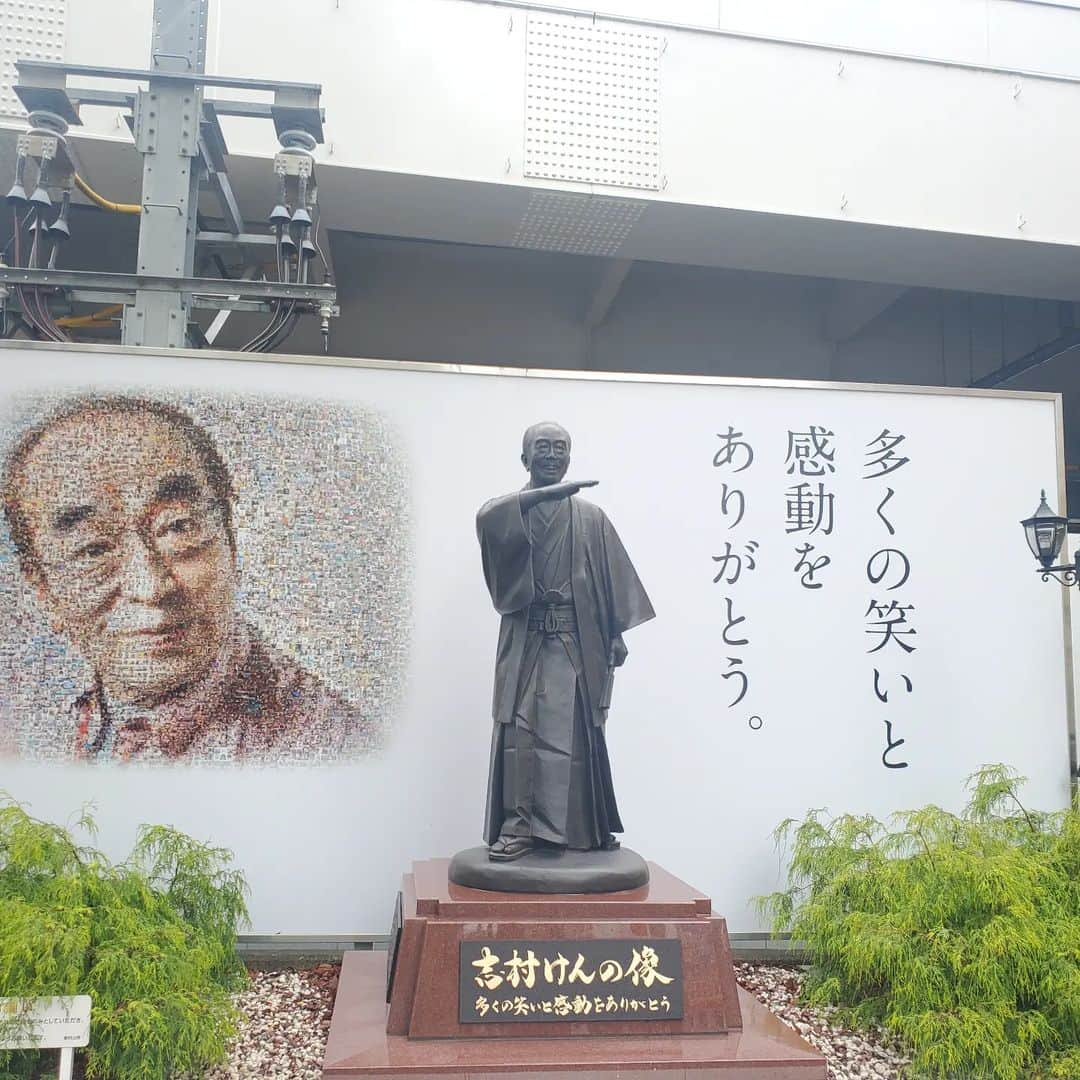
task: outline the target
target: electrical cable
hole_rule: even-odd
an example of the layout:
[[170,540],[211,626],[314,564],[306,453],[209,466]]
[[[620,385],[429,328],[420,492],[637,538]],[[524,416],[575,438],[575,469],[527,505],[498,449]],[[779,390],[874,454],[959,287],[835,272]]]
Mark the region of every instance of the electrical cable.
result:
[[141,214],[141,204],[120,203],[109,200],[94,190],[79,174],[74,173],[74,183],[79,189],[91,202],[108,211],[124,214]]
[[[275,303],[274,312],[270,321],[256,337],[250,351],[264,352],[269,342],[273,340],[274,336],[283,324],[286,314],[285,303],[278,299]],[[284,254],[282,259],[283,273],[280,280],[287,284],[290,278],[290,270],[288,257]]]
[[[43,332],[37,323],[32,309],[22,287],[16,285],[15,290],[16,296],[19,302],[22,319],[37,336],[44,336]],[[18,210],[13,206],[12,211],[13,231],[13,253],[14,265],[17,267],[21,266],[21,227],[18,217]]]
[[88,314],[77,316],[65,316],[55,320],[57,326],[70,329],[79,328],[98,328],[110,324],[116,316],[123,313],[123,304],[117,304],[107,306]]
[[[41,304],[40,292],[37,287],[30,287],[28,291],[31,299],[31,303],[36,315],[35,321],[39,329],[43,330],[49,338],[55,340],[54,336],[48,326]],[[34,233],[28,258],[28,268],[37,268],[38,240],[41,228],[41,214],[36,212],[34,222]]]
[[278,328],[262,344],[257,351],[265,353],[271,352],[290,336],[300,318],[299,313],[294,312],[296,301],[289,301],[287,306],[283,305],[283,314]]
[[[70,341],[69,336],[53,323],[51,312],[40,287],[35,286],[30,288],[32,301],[36,308],[41,327],[49,338],[57,342]],[[42,245],[40,239],[46,230],[43,211],[39,209],[36,214],[34,234],[28,264],[30,268],[38,268],[40,250]]]
[[[279,328],[283,313],[283,305],[280,301],[276,301],[273,315],[267,325],[249,341],[242,346],[240,351],[264,351],[263,347],[265,343],[269,341]],[[276,250],[278,274],[278,280],[284,283],[288,283],[288,261],[284,254],[282,245],[283,229],[279,224],[276,229]]]
[[318,239],[321,217],[321,210],[316,206],[312,240],[324,269],[324,275],[329,272],[329,265],[319,244]]
[[[55,324],[44,289],[35,285],[32,290],[41,325],[52,340],[59,342],[68,342],[72,339]],[[44,210],[39,207],[35,219],[36,224],[31,250],[30,265],[39,269],[40,256],[44,248],[43,238],[48,234],[44,218]],[[50,268],[55,264],[55,244],[49,260]]]
[[35,210],[29,209],[19,226],[18,222],[16,210],[15,227],[11,236],[0,252],[0,259],[4,258],[15,242],[16,234],[19,228],[25,228],[33,214]]
[[[48,336],[38,324],[35,317],[34,312],[22,286],[15,286],[15,293],[18,300],[23,321],[39,338]],[[13,251],[14,265],[17,267],[21,266],[21,228],[18,217],[18,210],[13,205],[12,210],[13,230]]]
[[[263,352],[271,352],[284,342],[293,332],[300,319],[300,312],[296,310],[297,304],[295,300],[290,300],[284,311],[280,326],[259,350]],[[308,268],[310,260],[304,257],[302,245],[306,228],[302,226],[299,231],[300,244],[297,245],[298,256],[297,271],[297,283],[306,284],[308,279]]]
[[[293,332],[301,317],[296,300],[277,300],[273,314],[267,325],[249,341],[241,347],[240,351],[257,352],[271,352],[283,343]],[[298,238],[293,239],[292,246],[297,252],[297,283],[306,284],[309,279],[311,258],[304,258],[303,245],[306,233],[311,235],[313,245],[323,266],[325,277],[328,266],[325,256],[318,242],[320,212],[316,206],[314,221],[309,225],[300,225]],[[278,220],[275,224],[276,241],[275,248],[278,281],[289,284],[291,260],[285,252],[283,243],[285,231],[290,226]],[[285,196],[283,179],[279,207],[275,207],[275,212],[280,209],[284,212]],[[305,193],[307,185],[301,184],[301,204],[307,212]],[[276,221],[273,213],[270,220]]]
[[[285,317],[280,328],[260,350],[266,352],[274,350],[290,336],[300,319],[300,313],[296,310],[296,302],[292,300],[289,304]],[[306,226],[301,229],[301,243],[304,238],[304,233],[310,231],[313,245],[324,267],[324,276],[327,269],[326,259],[318,243],[319,212],[317,208],[313,226]],[[311,260],[301,254],[298,276],[299,283],[306,284],[309,280]]]

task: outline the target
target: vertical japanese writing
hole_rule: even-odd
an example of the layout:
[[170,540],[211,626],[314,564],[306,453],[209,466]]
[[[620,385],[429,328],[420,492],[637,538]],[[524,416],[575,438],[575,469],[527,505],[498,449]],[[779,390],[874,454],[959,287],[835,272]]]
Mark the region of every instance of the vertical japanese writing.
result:
[[788,535],[802,541],[793,548],[798,558],[793,569],[803,587],[810,590],[821,589],[824,583],[818,576],[832,561],[829,555],[819,551],[821,539],[832,535],[835,521],[835,494],[826,486],[826,479],[836,472],[834,440],[834,432],[822,426],[810,424],[807,431],[787,431],[786,473],[799,480],[792,482],[785,492],[785,530]]
[[[753,539],[741,543],[725,540],[722,553],[713,555],[713,583],[724,587],[725,624],[722,635],[726,656],[726,667],[721,676],[725,683],[730,683],[731,695],[726,707],[735,708],[745,699],[750,689],[750,676],[745,666],[742,652],[750,643],[746,616],[737,613],[734,591],[743,575],[753,572],[757,567],[756,554],[760,545]],[[726,473],[733,479],[722,481],[720,507],[727,531],[740,527],[747,508],[745,493],[735,485],[734,477],[750,468],[754,461],[754,450],[742,432],[729,425],[726,433],[717,433],[720,444],[713,457],[713,467]]]
[[[897,669],[901,666],[907,667],[906,658],[916,651],[917,630],[911,618],[916,606],[900,597],[888,596],[908,583],[912,570],[910,559],[900,546],[885,546],[870,555],[865,568],[867,581],[874,589],[864,616],[866,633],[870,639],[869,654],[878,654],[873,672],[873,687],[876,700],[891,711],[883,717],[885,732],[885,747],[881,756],[882,765],[888,769],[908,768],[909,762],[901,759],[899,752],[907,740],[894,734],[896,698],[913,692],[913,683],[909,673]],[[866,445],[864,480],[880,481],[906,466],[911,461],[901,448],[907,437],[886,429]],[[898,535],[890,503],[897,492],[887,483],[877,485],[876,515],[891,539]]]

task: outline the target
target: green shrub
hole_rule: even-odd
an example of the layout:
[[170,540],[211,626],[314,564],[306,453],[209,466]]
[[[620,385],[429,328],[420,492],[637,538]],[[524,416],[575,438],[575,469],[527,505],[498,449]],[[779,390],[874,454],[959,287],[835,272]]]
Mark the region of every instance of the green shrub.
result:
[[871,816],[845,815],[829,820],[821,810],[780,824],[776,832],[777,844],[792,843],[787,890],[758,898],[759,910],[772,917],[774,932],[787,931],[806,944],[812,964],[803,991],[808,1003],[837,1005],[855,1025],[878,1024],[901,1040],[912,1055],[911,1076],[972,1080],[1080,1077],[1080,803],[1061,813],[1038,813],[1023,806],[1018,795],[1026,780],[1002,765],[991,765],[968,777],[969,803],[960,817],[933,806],[894,815],[888,827]]
[[[24,997],[89,994],[92,999],[91,1043],[84,1056],[89,1080],[160,1080],[184,1070],[198,1073],[209,1064],[222,1060],[236,1021],[228,992],[242,984],[244,973],[235,951],[236,927],[247,918],[244,880],[228,866],[230,852],[202,845],[169,827],[142,827],[131,855],[124,864],[113,864],[98,851],[78,845],[69,831],[31,818],[19,804],[5,798],[0,801],[0,996]],[[30,1080],[42,1066],[46,1052],[0,1051],[0,1079]],[[85,813],[78,825],[93,835],[93,822]]]

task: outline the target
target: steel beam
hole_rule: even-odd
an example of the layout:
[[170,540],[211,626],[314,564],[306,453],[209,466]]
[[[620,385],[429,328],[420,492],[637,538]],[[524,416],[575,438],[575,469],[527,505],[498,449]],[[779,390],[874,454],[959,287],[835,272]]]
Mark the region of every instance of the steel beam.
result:
[[[204,70],[207,27],[207,0],[154,0],[151,71],[144,73],[150,88],[138,92],[135,105],[135,144],[143,159],[142,198],[137,264],[140,275],[187,278],[193,275],[197,211],[202,169],[199,145],[203,87],[192,79]],[[126,345],[186,347],[190,296],[177,289],[139,289],[133,306],[125,307],[121,341]],[[68,75],[91,73],[67,68]]]
[[[128,92],[82,87],[70,87],[67,92],[72,101],[79,105],[87,105],[119,108],[124,109],[134,109],[136,96],[134,92]],[[215,113],[219,116],[228,116],[272,120],[274,116],[274,106],[270,103],[213,99],[204,99],[204,104],[213,106]],[[320,107],[318,111],[320,118],[325,119],[325,110]]]
[[[59,97],[58,108],[78,124],[77,104],[103,105],[131,111],[129,121],[143,163],[137,274],[100,274],[0,267],[0,281],[69,291],[69,296],[124,303],[121,342],[131,346],[184,347],[189,344],[191,308],[270,310],[281,300],[295,301],[325,317],[338,312],[334,287],[194,277],[196,241],[248,246],[247,262],[256,263],[275,241],[272,236],[248,233],[227,173],[227,151],[217,115],[271,118],[281,139],[284,130],[305,129],[319,142],[323,141],[320,85],[205,74],[208,0],[154,0],[151,67],[140,69],[30,61],[17,61],[24,94]],[[217,196],[227,232],[198,229],[199,192],[204,183]],[[273,94],[272,102],[205,101],[204,90],[211,86]],[[70,76],[131,81],[145,86],[133,93],[66,86]]]
[[135,91],[130,92],[77,87],[68,87],[67,92],[68,96],[78,107],[83,104],[124,109],[133,109],[135,101]]
[[110,273],[2,266],[0,270],[0,284],[10,285],[47,286],[58,288],[112,292],[130,295],[138,292],[179,293],[185,296],[222,297],[236,296],[241,299],[264,300],[283,299],[306,300],[318,303],[336,303],[336,289],[333,285],[267,281],[246,281],[233,279]]
[[970,386],[976,388],[991,388],[996,387],[1048,362],[1060,355],[1080,346],[1080,329],[1072,329],[1057,338],[971,382]]
[[205,169],[208,186],[217,199],[230,234],[235,238],[245,231],[244,220],[226,171],[218,166],[205,139],[200,137],[198,143],[200,153]]
[[[193,296],[190,305],[194,309],[222,311],[231,310],[258,312],[269,312],[275,309],[275,301],[233,298],[235,294],[231,294],[227,297]],[[85,289],[68,290],[67,299],[73,303],[84,303],[96,305],[132,303],[133,291],[101,291]],[[339,310],[335,302],[331,305],[335,315]]]
[[[192,65],[181,68],[157,67],[147,70],[87,65],[72,65],[42,61],[20,59],[15,62],[21,76],[30,84],[49,85],[43,81],[57,72],[68,75],[146,82],[152,79],[162,79],[195,87],[211,86],[281,94],[288,96],[287,104],[317,104],[322,88],[320,84],[286,82],[207,74]],[[178,20],[170,18],[171,12],[166,12],[165,39],[159,35],[158,9],[163,6],[163,0],[155,2],[155,61],[174,59],[185,60],[184,54],[173,49],[186,49],[185,45],[176,46],[174,37],[168,39],[168,34],[186,33],[187,15]],[[203,39],[202,50],[205,51],[205,3],[198,0],[184,0],[185,9],[202,7]],[[186,61],[191,64],[198,63],[197,54],[188,51]],[[159,49],[158,41],[166,42]]]
[[[208,346],[212,346],[221,331],[224,327],[231,315],[231,309],[224,309],[219,312],[211,322],[204,333],[204,337]],[[240,280],[251,280],[259,275],[259,269],[255,267],[246,267]],[[234,295],[230,295],[229,299],[234,300]]]
[[274,247],[276,243],[276,238],[268,234],[241,232],[235,235],[231,232],[216,230],[202,230],[197,233],[196,239],[200,244],[223,245],[235,246],[240,245],[265,246]]

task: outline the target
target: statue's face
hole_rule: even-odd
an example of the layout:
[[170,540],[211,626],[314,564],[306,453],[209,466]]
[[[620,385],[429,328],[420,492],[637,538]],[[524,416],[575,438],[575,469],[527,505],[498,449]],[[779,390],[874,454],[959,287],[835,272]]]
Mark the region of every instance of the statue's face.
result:
[[557,425],[542,425],[535,431],[526,451],[522,456],[523,463],[530,473],[532,487],[541,487],[557,483],[562,480],[568,469],[570,458],[570,438],[567,432]]

